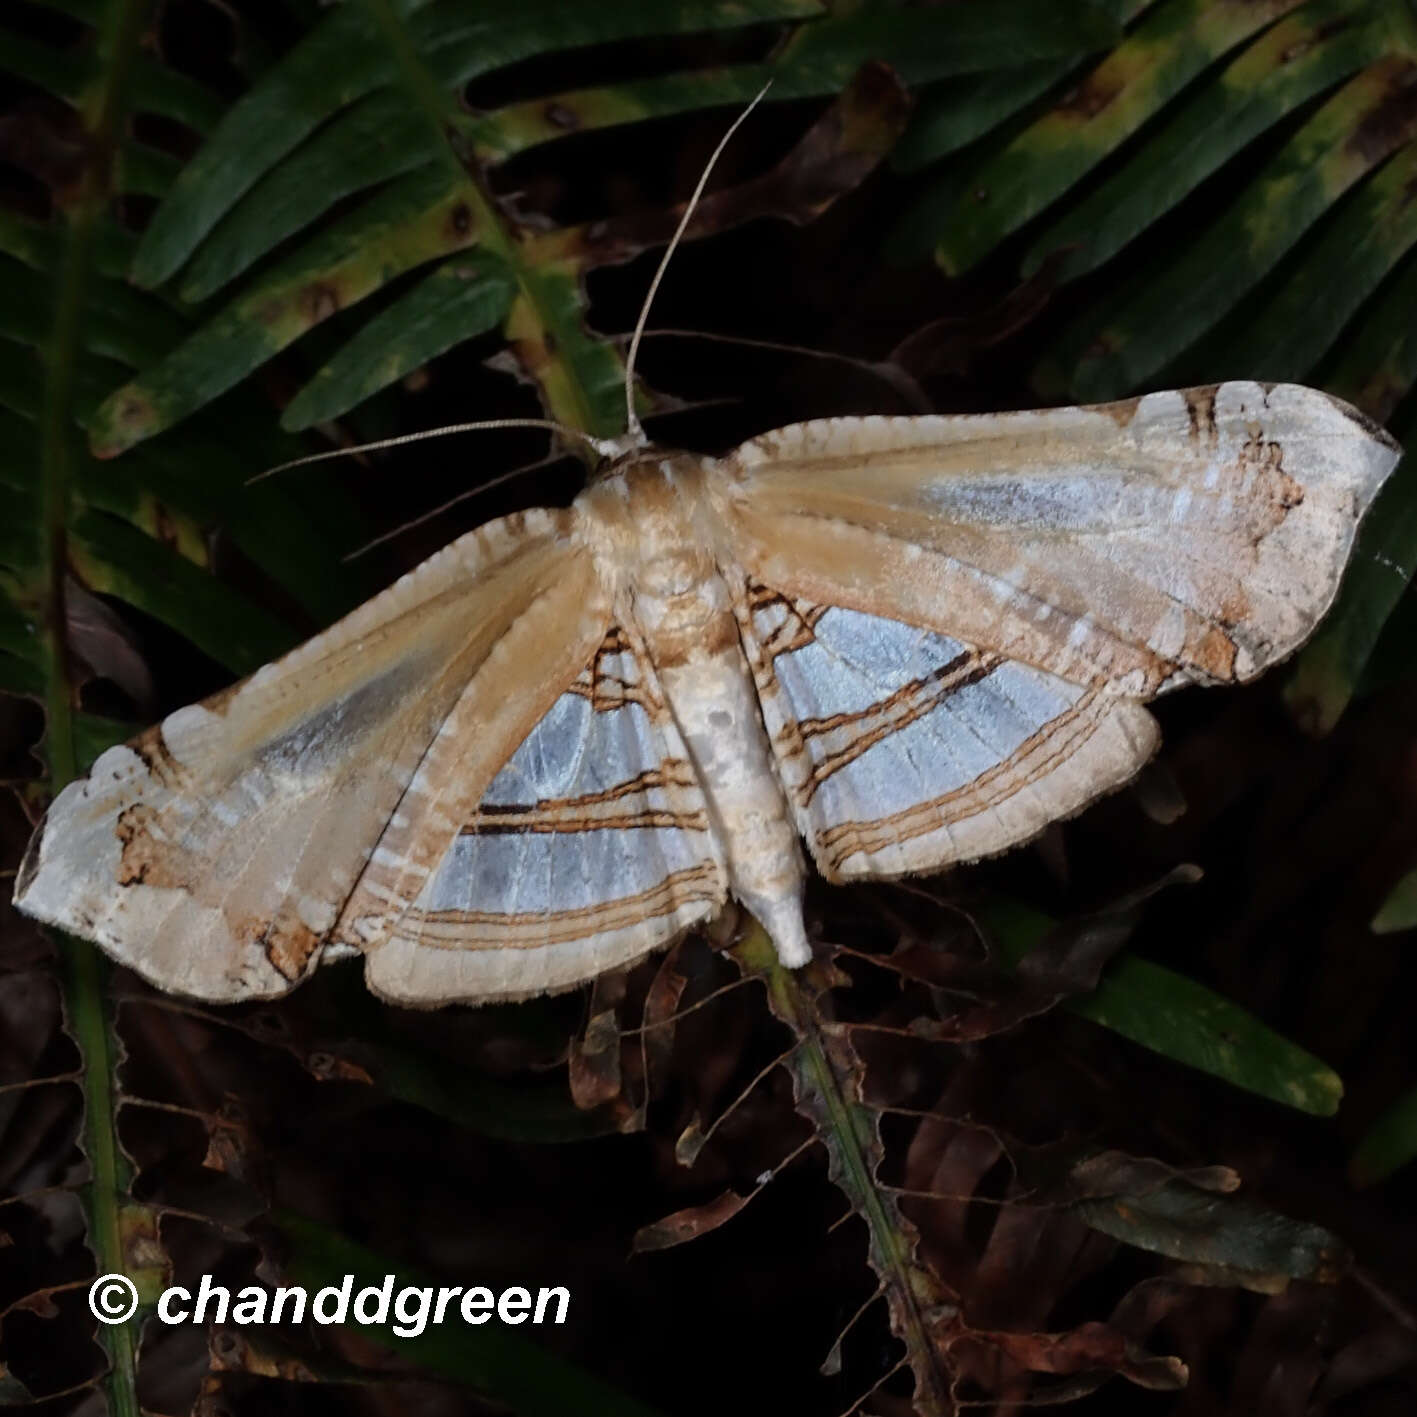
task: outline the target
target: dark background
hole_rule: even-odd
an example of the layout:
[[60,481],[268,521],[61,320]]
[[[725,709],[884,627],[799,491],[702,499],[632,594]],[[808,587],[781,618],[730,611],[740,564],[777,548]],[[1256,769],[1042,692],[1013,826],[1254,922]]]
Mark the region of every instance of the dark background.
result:
[[[810,1149],[726,1226],[668,1253],[630,1256],[636,1229],[731,1187],[742,1191],[809,1134],[781,1068],[762,1079],[690,1170],[675,1163],[674,1140],[696,1115],[713,1119],[790,1040],[752,983],[683,1022],[639,1131],[612,1130],[639,1094],[634,1046],[626,1044],[626,1097],[581,1120],[566,1100],[565,1055],[590,1015],[589,990],[522,1006],[402,1013],[367,999],[353,964],[322,971],[291,999],[257,1009],[177,1009],[118,971],[124,1045],[122,1137],[137,1164],[136,1196],[221,1222],[169,1217],[161,1235],[181,1282],[210,1268],[234,1286],[286,1244],[267,1211],[290,1210],[445,1284],[568,1284],[574,1298],[565,1328],[520,1332],[663,1413],[844,1412],[899,1359],[880,1304],[851,1331],[838,1377],[817,1373],[837,1334],[875,1288],[862,1224]],[[1417,972],[1408,935],[1374,936],[1367,926],[1417,846],[1413,689],[1402,683],[1357,702],[1327,739],[1306,738],[1279,699],[1283,669],[1247,689],[1183,693],[1157,705],[1166,743],[1143,781],[1005,858],[906,886],[810,889],[809,920],[817,939],[869,953],[918,937],[971,955],[970,912],[1001,895],[1067,920],[1103,907],[1189,861],[1204,868],[1199,884],[1167,888],[1142,910],[1131,947],[1230,997],[1340,1072],[1346,1099],[1331,1120],[1289,1112],[1056,1010],[975,1044],[897,1044],[867,1056],[871,1095],[993,1125],[1025,1145],[1123,1149],[1177,1166],[1232,1166],[1252,1200],[1341,1236],[1356,1258],[1334,1285],[1294,1282],[1282,1295],[1204,1286],[1169,1300],[1145,1344],[1190,1366],[1187,1392],[1148,1393],[1117,1379],[1079,1402],[1090,1413],[1411,1412],[1417,1263],[1411,1170],[1360,1190],[1344,1170],[1367,1126],[1417,1078],[1410,1031]],[[879,255],[914,193],[911,180],[882,167],[805,228],[762,219],[679,250],[649,325],[783,343],[798,352],[684,338],[648,338],[639,367],[651,388],[701,406],[652,421],[659,442],[715,453],[764,428],[831,413],[919,411],[870,365],[935,321],[934,353],[911,370],[930,408],[951,412],[1029,407],[1035,354],[1087,302],[1155,259],[1147,246],[1069,288],[1011,306],[1019,247],[1008,245],[964,280],[947,281],[930,262],[891,267]],[[1133,1287],[1175,1270],[1070,1220],[1009,1206],[1006,1172],[961,1142],[887,1117],[882,1177],[980,1196],[978,1204],[908,1204],[933,1272],[963,1296],[978,1327],[1053,1332],[1106,1318]],[[207,1335],[152,1326],[144,1348],[140,1391],[150,1411],[446,1413],[500,1410],[495,1380],[486,1399],[430,1380],[352,1331],[212,1336],[222,1375],[210,1377]],[[498,193],[557,223],[649,212],[686,196],[731,114],[716,111],[575,138],[514,160],[494,175]],[[351,461],[340,480],[375,536],[541,453],[538,435],[486,434]],[[534,392],[483,362],[500,347],[494,334],[456,350],[347,421],[355,436],[384,436],[468,418],[537,413]],[[47,1076],[75,1067],[42,943],[29,923],[6,917],[2,1025],[8,1073]],[[519,507],[567,502],[585,473],[570,459],[474,497],[362,558],[362,573],[378,586],[467,528]],[[40,1088],[6,1102],[0,1180],[18,1192],[76,1175],[76,1089]],[[95,1365],[81,1295],[4,1317],[6,1361],[36,1393],[75,1384]],[[81,1229],[69,1210],[8,1206],[1,1303],[85,1270]],[[665,47],[639,43],[517,66],[471,86],[473,107],[668,67]],[[121,608],[155,681],[150,718],[226,683],[227,673],[156,622]],[[714,181],[725,186],[771,168],[824,107],[810,101],[761,109],[736,137]],[[235,93],[218,10],[169,6],[163,31],[168,59]],[[390,1054],[417,1056],[456,1100],[440,1115],[360,1079],[370,1038]],[[591,322],[607,335],[631,329],[659,252],[590,277]],[[843,1017],[900,1019],[916,1002],[871,966],[843,961],[853,982],[835,1004]],[[677,955],[688,1001],[736,978],[735,966],[694,938]],[[13,777],[32,773],[39,710],[6,706]],[[1182,243],[1225,199],[1205,190],[1164,224],[1159,241]],[[244,1],[239,11],[277,51],[296,34],[288,12]],[[1016,1371],[975,1366],[966,1393],[1022,1396]],[[274,402],[300,382],[302,353],[292,351],[262,376]],[[636,970],[619,1014],[630,1027],[659,961]],[[4,816],[9,858],[18,859],[29,825],[17,796]],[[603,1131],[587,1140],[516,1140],[548,1108],[553,1132]],[[447,1117],[494,1083],[482,1125]],[[900,1412],[910,1383],[898,1373],[875,1403]],[[1168,824],[1156,806],[1178,794],[1187,810]],[[686,40],[672,57],[688,66],[707,57]],[[82,1391],[43,1410],[84,1406]]]

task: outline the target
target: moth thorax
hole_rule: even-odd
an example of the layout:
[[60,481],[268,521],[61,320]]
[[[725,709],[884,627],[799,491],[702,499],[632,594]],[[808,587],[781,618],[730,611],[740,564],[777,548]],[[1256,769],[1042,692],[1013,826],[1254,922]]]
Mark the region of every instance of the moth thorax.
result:
[[713,557],[705,547],[680,542],[660,547],[646,547],[638,565],[637,589],[640,594],[656,599],[668,600],[683,596],[699,597],[702,591],[712,595],[715,608],[730,609],[726,595],[715,595],[706,582],[719,580]]
[[[703,548],[681,545],[664,549],[642,561],[634,583],[633,598],[637,621],[657,644],[675,657],[700,650],[722,638],[720,623],[733,624],[730,594],[711,556]],[[669,648],[669,640],[677,642],[674,650]]]

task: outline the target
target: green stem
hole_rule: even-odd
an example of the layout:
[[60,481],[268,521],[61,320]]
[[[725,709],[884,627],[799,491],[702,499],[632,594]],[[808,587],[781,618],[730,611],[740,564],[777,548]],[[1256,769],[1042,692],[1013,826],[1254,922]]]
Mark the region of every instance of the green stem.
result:
[[45,607],[43,626],[47,656],[46,696],[47,724],[46,742],[51,784],[56,791],[76,775],[72,681],[68,651],[66,595],[67,544],[73,460],[73,378],[78,349],[87,276],[94,242],[94,219],[88,203],[83,201],[72,214],[56,275],[55,321],[50,341],[41,430],[42,516],[41,576]]
[[[114,159],[122,133],[127,86],[149,6],[147,0],[112,0],[105,10],[97,38],[97,51],[103,60],[96,79],[77,105],[90,150],[79,186],[62,201],[68,229],[56,275],[54,323],[47,351],[47,375],[41,426],[41,582],[45,605],[47,752],[52,788],[57,791],[78,772],[74,730],[74,691],[68,647],[65,583],[68,572],[67,538],[75,460],[75,378],[98,231],[109,207]],[[120,1197],[127,1193],[127,1167],[117,1140],[113,1078],[118,1048],[105,1007],[107,966],[92,945],[66,938],[63,944],[70,1024],[83,1059],[85,1106],[82,1141],[90,1164],[90,1179],[85,1188],[92,1246],[100,1273],[122,1272],[125,1266]],[[111,1411],[122,1417],[140,1417],[136,1391],[137,1323],[132,1321],[100,1330],[99,1338],[108,1352],[111,1368],[107,1385]]]
[[[883,1281],[897,1334],[906,1345],[908,1361],[916,1380],[915,1406],[921,1411],[949,1412],[950,1394],[936,1360],[926,1308],[940,1318],[940,1297],[933,1283],[914,1260],[912,1242],[905,1233],[908,1223],[877,1185],[873,1156],[881,1150],[873,1111],[860,1099],[855,1077],[838,1063],[813,996],[804,989],[801,974],[783,967],[771,952],[753,948],[759,940],[750,938],[741,949],[745,961],[766,973],[769,998],[774,1012],[798,1038],[799,1069],[796,1073],[803,1113],[818,1125],[838,1173],[835,1179],[868,1228],[874,1266]],[[822,1116],[817,1118],[814,1103],[821,1104]]]
[[[108,965],[98,950],[88,943],[65,936],[63,940],[66,989],[70,1028],[82,1055],[85,1102],[82,1143],[90,1165],[90,1178],[85,1188],[90,1226],[90,1243],[99,1273],[127,1273],[127,1253],[123,1238],[120,1198],[128,1193],[129,1167],[117,1140],[114,1078],[118,1051],[107,1007]],[[111,1411],[118,1417],[141,1417],[136,1392],[136,1358],[141,1326],[136,1316],[123,1324],[101,1327],[98,1340],[107,1348],[111,1369],[107,1385]]]

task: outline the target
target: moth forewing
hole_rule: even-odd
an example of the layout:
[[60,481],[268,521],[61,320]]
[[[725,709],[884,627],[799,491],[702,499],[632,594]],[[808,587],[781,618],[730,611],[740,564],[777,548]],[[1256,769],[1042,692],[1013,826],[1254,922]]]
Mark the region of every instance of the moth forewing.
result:
[[1401,452],[1384,430],[1338,400],[1302,386],[1235,383],[1157,393],[1118,404],[980,416],[828,419],[779,429],[747,443],[725,461],[728,512],[742,563],[755,578],[782,591],[931,628],[1082,684],[1100,683],[1139,699],[1188,682],[1243,682],[1291,651],[1307,636],[1332,601],[1361,517]]
[[[25,913],[95,941],[158,987],[213,1000],[264,997],[286,992],[315,966],[351,893],[379,849],[423,756],[460,699],[506,656],[506,642],[524,616],[541,614],[563,634],[595,609],[598,585],[584,552],[564,536],[566,513],[537,511],[490,524],[458,540],[328,630],[229,690],[178,711],[138,738],[99,756],[88,777],[62,790],[35,834],[16,883],[16,903]],[[515,690],[501,686],[529,714],[563,687],[545,682],[556,656],[527,658]]]

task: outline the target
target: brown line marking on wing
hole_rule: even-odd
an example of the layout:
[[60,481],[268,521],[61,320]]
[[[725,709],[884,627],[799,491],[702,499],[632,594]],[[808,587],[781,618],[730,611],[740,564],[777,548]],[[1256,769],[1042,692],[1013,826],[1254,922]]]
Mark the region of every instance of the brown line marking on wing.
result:
[[1215,410],[1217,388],[1213,386],[1182,391],[1190,425],[1191,440],[1199,444],[1202,440],[1211,451],[1216,447],[1218,433]]
[[[745,596],[751,628],[762,652],[766,663],[770,663],[780,655],[804,648],[815,640],[814,629],[830,607],[788,597],[748,579]],[[755,613],[779,605],[787,611],[783,623],[762,639],[754,617]]]
[[1140,396],[1107,403],[1096,406],[1098,411],[1112,418],[1121,429],[1127,428],[1134,419],[1141,401]]
[[[856,722],[864,722],[914,698],[932,685],[941,685],[946,691],[943,697],[988,675],[1002,661],[996,656],[984,656],[973,650],[966,650],[926,676],[910,681],[884,699],[875,701],[861,710],[840,712],[827,717],[799,719],[798,725],[803,737],[810,738]],[[944,686],[941,682],[969,668],[967,674],[961,674],[959,681]]]
[[[542,913],[509,914],[489,911],[442,910],[425,912],[410,907],[395,928],[398,935],[414,943],[434,948],[533,948],[582,940],[670,913],[685,901],[702,900],[717,903],[723,892],[719,869],[712,861],[673,873],[645,891],[586,907]],[[450,943],[440,946],[403,928],[406,921],[421,926],[443,927],[451,937]],[[529,938],[513,938],[519,930]]]
[[[642,674],[634,645],[619,624],[611,624],[588,666],[565,691],[587,699],[596,712],[608,713],[632,703],[638,704],[654,717],[663,707],[663,703],[653,679]],[[607,662],[614,659],[633,667],[636,677],[610,671]]]
[[[1257,420],[1248,424],[1245,440],[1234,459],[1224,464],[1221,491],[1252,511],[1255,519],[1248,532],[1249,551],[1256,555],[1261,542],[1283,523],[1290,511],[1305,500],[1304,488],[1285,472],[1283,444],[1267,437],[1263,424]],[[1180,663],[1196,667],[1218,683],[1234,681],[1239,648],[1235,633],[1253,615],[1253,605],[1245,589],[1242,571],[1237,571],[1233,585],[1225,594],[1211,621],[1191,631],[1178,656]],[[1209,402],[1211,421],[1214,417],[1214,397]],[[1193,433],[1198,415],[1193,413]]]
[[683,759],[666,759],[661,765],[602,791],[558,799],[540,799],[534,803],[485,804],[479,808],[471,822],[461,828],[460,835],[478,835],[576,832],[625,828],[676,827],[683,830],[708,831],[707,815],[701,811],[685,812],[659,808],[641,807],[619,815],[607,813],[597,815],[593,810],[647,794],[652,789],[693,788],[697,781],[689,764]]
[[1274,523],[1278,524],[1290,510],[1304,501],[1304,490],[1284,469],[1284,446],[1277,441],[1265,438],[1262,425],[1252,423],[1247,431],[1247,438],[1240,451],[1241,469],[1252,468],[1274,504],[1277,512]]
[[[818,834],[817,844],[835,872],[851,856],[863,853],[869,855],[891,845],[936,831],[952,820],[963,820],[1015,795],[1020,789],[1044,778],[1062,762],[1081,749],[1101,725],[1107,715],[1091,713],[1101,691],[1091,689],[1068,710],[1049,721],[1017,747],[1012,754],[967,783],[943,795],[905,808],[887,817],[868,822],[842,822]],[[1017,771],[1017,764],[1038,746],[1053,741],[1055,750],[1040,759],[1027,775],[999,782]],[[981,794],[985,793],[974,810],[951,817],[943,808]],[[1000,791],[989,793],[998,783]]]
[[[813,763],[799,798],[803,806],[808,805],[819,787],[836,773],[863,755],[873,746],[932,712],[960,690],[986,678],[1005,661],[1000,656],[968,650],[925,679],[912,681],[884,700],[857,713],[836,715],[833,720],[806,720],[800,725],[803,742],[826,729],[815,725],[835,726],[837,720],[843,724],[900,709],[895,717],[888,718],[844,748]],[[934,693],[926,693],[931,687],[939,690]],[[955,675],[947,681],[945,675]]]
[[618,800],[657,788],[695,786],[697,780],[688,762],[682,759],[665,759],[658,768],[648,769],[632,778],[600,791],[562,799],[539,799],[536,803],[486,804],[479,807],[478,815],[510,814],[556,807],[574,810]]
[[161,785],[175,791],[185,785],[187,775],[183,766],[174,756],[166,742],[161,723],[145,731],[131,741],[130,745],[147,767],[152,778]]
[[588,671],[571,684],[565,692],[574,694],[587,700],[595,711],[601,713],[611,712],[637,702],[643,707],[648,707],[647,697],[641,687],[627,680],[599,672],[593,677]]
[[601,830],[633,830],[655,828],[674,828],[687,831],[708,831],[708,819],[704,812],[682,813],[664,809],[641,810],[631,815],[571,818],[552,815],[565,805],[559,802],[549,802],[532,807],[510,809],[521,814],[514,819],[488,820],[483,812],[479,812],[472,823],[462,828],[459,835],[475,836],[530,834],[573,834]]

